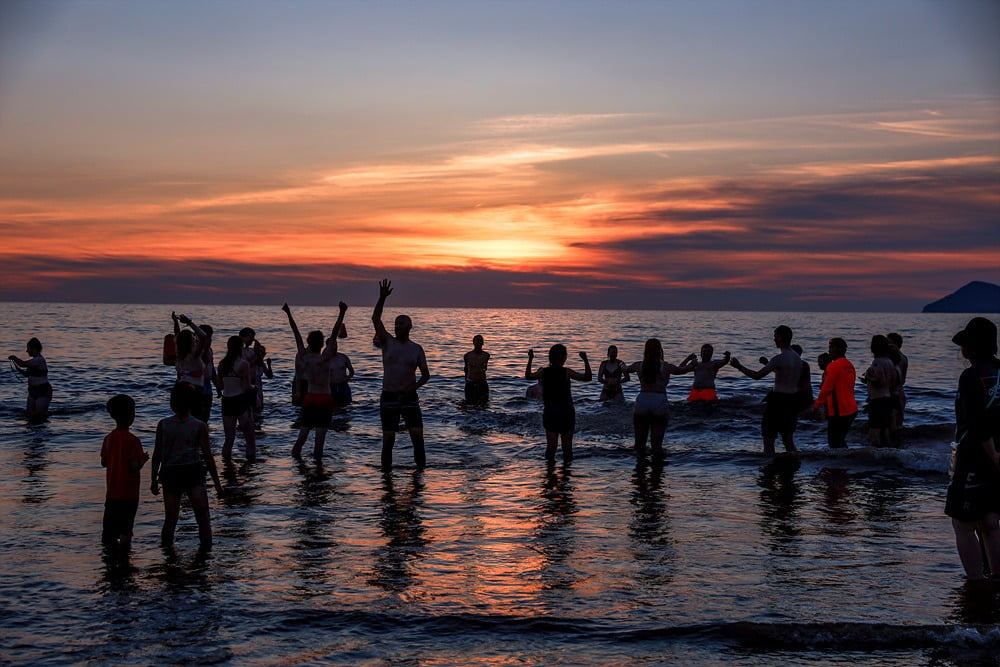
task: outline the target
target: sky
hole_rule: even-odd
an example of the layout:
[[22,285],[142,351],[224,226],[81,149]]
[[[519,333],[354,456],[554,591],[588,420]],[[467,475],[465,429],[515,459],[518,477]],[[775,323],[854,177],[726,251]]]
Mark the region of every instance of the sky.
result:
[[374,303],[379,278],[394,280],[394,302],[415,306],[453,306],[848,311],[913,311],[975,279],[1000,283],[1000,3],[991,0],[769,1],[463,1],[187,2],[3,0],[0,14],[0,301],[307,304]]

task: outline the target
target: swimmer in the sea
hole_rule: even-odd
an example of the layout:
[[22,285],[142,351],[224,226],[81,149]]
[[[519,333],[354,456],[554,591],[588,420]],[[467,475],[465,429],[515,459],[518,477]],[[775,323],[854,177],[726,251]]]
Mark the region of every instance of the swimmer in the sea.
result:
[[607,351],[607,359],[602,361],[599,366],[597,379],[602,388],[599,400],[606,401],[624,402],[623,383],[629,381],[629,376],[626,364],[618,358],[618,347],[612,344]]
[[573,458],[573,438],[575,427],[575,412],[570,385],[571,380],[587,382],[592,380],[593,374],[586,352],[580,351],[579,355],[585,366],[585,370],[581,372],[564,367],[569,354],[562,343],[551,346],[549,353],[549,365],[534,371],[532,367],[534,356],[534,350],[529,350],[527,363],[524,376],[526,380],[538,380],[542,388],[543,410],[543,426],[545,430],[547,443],[545,455],[547,461],[553,462],[561,440],[563,461],[568,462]]
[[731,356],[730,351],[725,351],[721,360],[713,360],[714,347],[708,343],[701,347],[701,357],[699,361],[693,354],[686,360],[682,367],[690,365],[694,375],[692,387],[687,399],[688,402],[711,401],[718,400],[715,383],[717,375],[720,369],[729,364]]

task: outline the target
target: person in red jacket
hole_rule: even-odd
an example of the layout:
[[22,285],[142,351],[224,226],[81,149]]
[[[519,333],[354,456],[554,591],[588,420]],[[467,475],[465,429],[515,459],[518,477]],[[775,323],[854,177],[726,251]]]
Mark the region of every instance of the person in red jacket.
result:
[[829,353],[831,360],[826,369],[820,391],[814,403],[814,408],[824,407],[828,426],[828,443],[831,448],[846,448],[846,436],[857,415],[857,406],[854,390],[856,379],[856,369],[846,357],[847,343],[841,338],[831,338],[829,342]]

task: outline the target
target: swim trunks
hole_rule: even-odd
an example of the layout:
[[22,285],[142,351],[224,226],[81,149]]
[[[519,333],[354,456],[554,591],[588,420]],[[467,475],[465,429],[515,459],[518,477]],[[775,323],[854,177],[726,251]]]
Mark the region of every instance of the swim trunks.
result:
[[893,411],[895,404],[895,399],[891,396],[870,400],[868,406],[868,427],[878,429],[889,428],[892,422]]
[[558,433],[566,433],[575,431],[575,407],[570,403],[569,405],[561,405],[545,406],[543,409],[543,426],[546,431]]
[[797,418],[801,405],[801,397],[797,394],[780,393],[772,391],[767,395],[765,408],[761,423],[762,436],[767,437],[773,437],[779,435],[790,435],[797,429]]
[[380,420],[383,431],[395,431],[399,429],[401,416],[405,421],[407,428],[419,428],[423,426],[422,417],[417,391],[405,392],[394,392],[382,391],[380,399]]
[[692,388],[687,399],[688,402],[709,401],[714,401],[719,400],[715,388]]
[[103,519],[102,540],[103,544],[112,544],[121,536],[132,537],[135,517],[139,502],[138,498],[134,499],[106,499]]
[[329,394],[309,392],[303,398],[300,424],[302,428],[328,428],[330,424],[334,408],[334,402],[333,397]]
[[52,389],[51,384],[46,382],[45,384],[28,385],[28,396],[34,399],[45,398],[52,399]]
[[489,398],[489,386],[487,381],[482,380],[480,381],[467,381],[465,384],[465,399],[467,403],[478,404],[482,404],[487,402]]

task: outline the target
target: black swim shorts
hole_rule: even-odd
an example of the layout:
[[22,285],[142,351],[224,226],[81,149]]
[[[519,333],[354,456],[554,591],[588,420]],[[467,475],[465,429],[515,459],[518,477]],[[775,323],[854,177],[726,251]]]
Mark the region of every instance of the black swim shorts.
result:
[[422,428],[423,424],[417,391],[405,392],[393,392],[383,391],[380,398],[380,418],[383,431],[395,431],[399,429],[400,417],[404,418],[407,428]]

